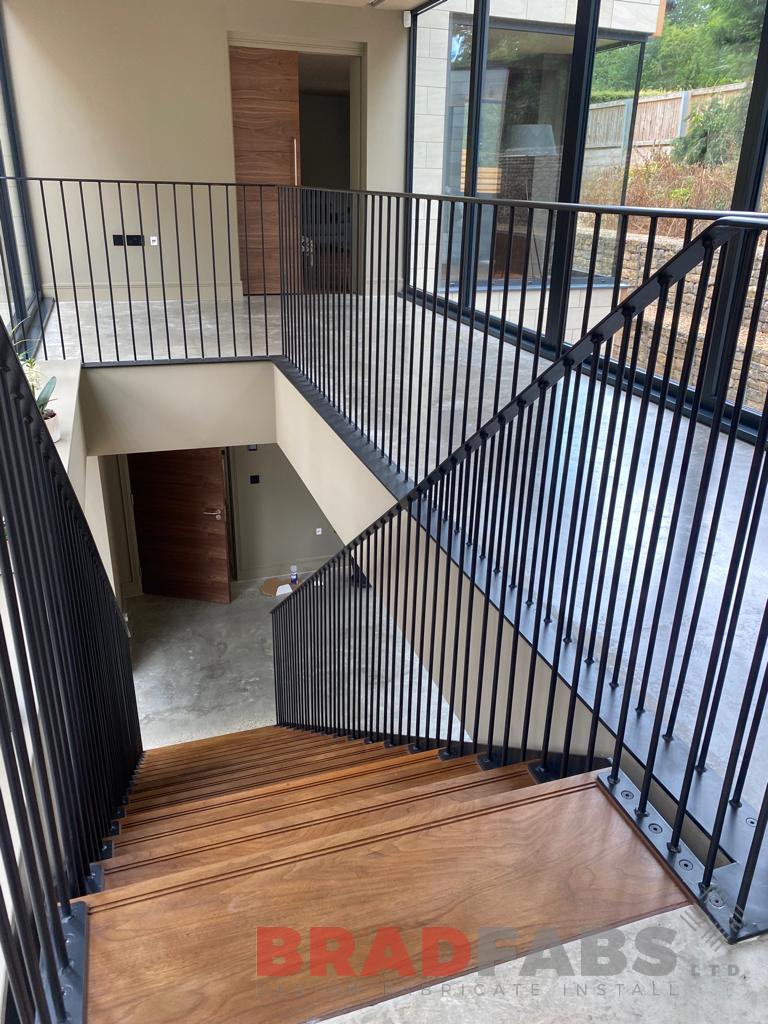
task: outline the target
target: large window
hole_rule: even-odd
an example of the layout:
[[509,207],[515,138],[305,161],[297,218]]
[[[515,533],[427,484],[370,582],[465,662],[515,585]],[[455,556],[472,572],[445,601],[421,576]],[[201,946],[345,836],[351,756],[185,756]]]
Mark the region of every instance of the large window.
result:
[[[593,77],[590,116],[592,133],[603,133],[616,143],[623,128],[631,157],[621,197],[630,205],[722,210],[732,207],[734,183],[745,130],[745,124],[765,8],[765,0],[678,0],[667,5],[661,29],[648,38],[636,91],[638,64],[633,48],[621,47],[598,54]],[[616,159],[585,171],[581,199],[594,202],[617,202],[618,167],[625,159],[617,154]]]
[[[581,201],[678,208],[727,209],[734,205],[733,187],[745,137],[745,126],[766,6],[765,0],[618,0],[600,6],[598,39],[591,82],[586,137],[579,141],[583,157]],[[471,71],[476,49],[473,39],[474,0],[447,0],[416,15],[412,184],[415,190],[550,201],[559,197],[560,169],[577,155],[563,152],[563,131],[568,88],[589,62],[571,62],[576,12],[600,0],[556,5],[545,0],[477,0],[479,16],[487,18],[484,63],[478,95],[479,117],[469,117]],[[468,125],[477,124],[477,180],[467,181]]]
[[[686,231],[698,232],[705,223],[684,218],[585,211],[571,222],[568,214],[545,209],[552,201],[665,210],[768,210],[768,185],[763,182],[768,84],[765,0],[612,0],[576,0],[569,4],[537,0],[447,0],[415,14],[416,42],[413,52],[412,187],[431,194],[508,199],[517,207],[467,204],[457,215],[452,245],[446,243],[444,223],[434,278],[427,239],[436,214],[419,216],[421,255],[414,250],[413,267],[428,263],[424,281],[437,281],[453,312],[491,314],[491,328],[551,355],[560,353],[677,250]],[[761,317],[755,359],[761,366],[767,346]],[[756,396],[746,395],[745,408],[758,409],[765,397],[763,383]],[[680,316],[686,324],[694,298],[685,291]],[[529,212],[528,202],[546,207]]]

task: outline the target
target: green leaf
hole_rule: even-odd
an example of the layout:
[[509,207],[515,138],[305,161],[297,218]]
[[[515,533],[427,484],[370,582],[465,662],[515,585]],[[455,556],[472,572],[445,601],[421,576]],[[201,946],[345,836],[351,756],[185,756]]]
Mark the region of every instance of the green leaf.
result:
[[43,413],[47,407],[50,401],[57,382],[55,375],[49,379],[41,390],[36,399],[37,406],[40,412]]

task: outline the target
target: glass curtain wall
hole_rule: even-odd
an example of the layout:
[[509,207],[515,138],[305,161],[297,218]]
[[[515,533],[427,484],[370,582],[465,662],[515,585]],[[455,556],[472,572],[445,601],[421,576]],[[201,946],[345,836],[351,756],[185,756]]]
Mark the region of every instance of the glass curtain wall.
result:
[[[736,171],[752,132],[768,130],[759,124],[745,125],[767,0],[676,0],[624,0],[553,3],[548,0],[451,0],[416,14],[412,188],[433,195],[494,197],[546,203],[563,197],[561,172],[583,154],[583,168],[576,196],[582,203],[662,208],[725,209],[733,207]],[[532,214],[533,227],[527,240],[525,217],[483,206],[474,214],[460,206],[450,248],[443,217],[439,254],[422,279],[435,282],[455,306],[496,316],[511,335],[532,329],[543,303],[539,300],[556,267],[564,265],[570,293],[565,334],[548,345],[554,351],[581,336],[585,314],[584,287],[594,215],[580,216],[572,251],[563,253],[556,238],[547,255],[546,211]],[[622,267],[616,266],[616,218],[602,217],[598,270],[586,318],[593,322],[609,309],[615,295],[630,291],[645,263],[642,240],[630,240]],[[581,153],[564,153],[566,108],[570,87],[589,96],[585,136],[577,142]],[[583,59],[573,59],[575,21],[597,7],[600,18],[591,81]],[[685,223],[679,219],[659,218],[651,270],[679,246]],[[477,113],[469,110],[473,68],[481,46],[483,63],[473,99]],[[503,293],[525,290],[525,300],[502,313]],[[470,251],[478,270],[473,280],[459,266]],[[475,9],[486,31],[475,41]],[[425,222],[421,219],[421,243],[424,250]],[[764,185],[760,208],[768,207]]]

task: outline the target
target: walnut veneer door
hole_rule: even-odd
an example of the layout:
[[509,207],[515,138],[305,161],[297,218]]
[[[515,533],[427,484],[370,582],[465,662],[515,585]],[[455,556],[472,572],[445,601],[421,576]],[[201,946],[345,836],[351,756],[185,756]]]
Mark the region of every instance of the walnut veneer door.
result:
[[231,601],[230,583],[231,579],[226,469],[223,449],[218,448],[132,454],[128,457],[142,584],[144,593],[224,603]]
[[[230,63],[236,179],[238,183],[268,185],[292,185],[300,183],[300,161],[298,52],[242,47],[230,47]],[[280,238],[277,189],[266,188],[261,192],[257,189],[238,190],[238,208],[241,276],[245,290],[251,294],[274,294],[280,292]],[[283,238],[294,236],[283,219]]]

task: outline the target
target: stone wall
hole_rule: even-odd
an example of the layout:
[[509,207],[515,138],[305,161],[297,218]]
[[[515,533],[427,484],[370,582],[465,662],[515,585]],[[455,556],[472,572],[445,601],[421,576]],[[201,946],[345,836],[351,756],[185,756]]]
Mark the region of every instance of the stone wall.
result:
[[[764,294],[757,313],[757,329],[744,402],[745,406],[761,412],[768,393],[768,303]],[[686,342],[694,310],[700,275],[697,270],[688,276],[684,285],[680,307],[680,318],[672,367],[672,380],[680,379]],[[627,237],[621,275],[623,298],[642,282],[648,253],[647,235],[631,232]],[[730,398],[735,396],[742,365],[744,349],[757,295],[759,273],[764,249],[760,247],[754,260],[747,303],[741,326],[740,339],[731,372]],[[613,277],[616,254],[616,231],[601,231],[595,266],[597,274]],[[657,235],[650,263],[651,272],[658,269],[681,249],[682,238]],[[589,266],[593,238],[591,225],[577,231],[574,264],[575,269],[585,271]],[[655,307],[648,311],[642,331],[639,364],[647,367]],[[665,318],[656,370],[661,375],[669,343],[673,304],[670,300]],[[695,385],[704,338],[701,330],[690,382]],[[708,283],[702,330],[706,325],[706,315],[713,292],[716,262]]]

